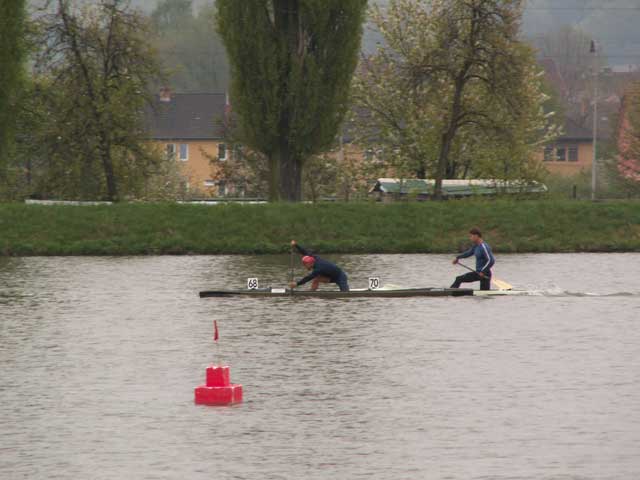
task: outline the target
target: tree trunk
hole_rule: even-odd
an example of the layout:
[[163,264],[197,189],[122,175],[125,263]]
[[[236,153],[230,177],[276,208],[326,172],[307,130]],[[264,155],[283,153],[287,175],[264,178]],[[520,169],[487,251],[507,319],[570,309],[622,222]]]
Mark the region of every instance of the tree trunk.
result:
[[272,154],[268,157],[269,167],[269,202],[275,202],[280,200],[280,181],[279,160],[279,156],[276,154]]
[[[302,201],[302,168],[298,158],[292,153],[289,138],[291,127],[291,120],[295,115],[287,105],[282,112],[280,126],[281,137],[280,142],[280,198],[285,201],[293,202]],[[287,69],[288,75],[286,81],[291,82],[291,72],[295,65],[301,62],[300,50],[303,45],[303,38],[300,21],[300,0],[284,0],[286,10],[283,16],[284,29],[287,39],[288,46],[289,64]]]
[[442,200],[442,188],[443,178],[445,177],[450,149],[453,137],[451,133],[451,127],[442,135],[441,146],[438,161],[435,178],[434,195],[434,199],[438,200]]
[[279,156],[279,181],[280,199],[285,201],[294,202],[302,200],[302,165],[298,158],[291,153],[289,146],[287,142],[283,142],[280,149]]
[[449,171],[449,155],[453,141],[459,127],[459,119],[461,110],[462,96],[466,83],[466,76],[471,64],[467,62],[458,76],[455,83],[455,90],[451,110],[451,115],[447,129],[442,136],[435,181],[434,194],[434,198],[438,200],[442,199],[442,181]]

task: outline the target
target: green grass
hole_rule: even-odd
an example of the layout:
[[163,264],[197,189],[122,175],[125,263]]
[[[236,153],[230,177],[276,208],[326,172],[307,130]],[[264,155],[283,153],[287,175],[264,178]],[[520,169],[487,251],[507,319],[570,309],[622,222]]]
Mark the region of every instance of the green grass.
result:
[[120,204],[109,206],[46,206],[15,204],[0,204],[0,255],[139,255],[162,254],[255,254],[288,252],[291,238],[324,253],[441,253],[457,251],[468,244],[467,233],[470,227],[477,226],[485,232],[485,238],[497,252],[529,252],[640,251],[640,201],[626,201],[603,203],[563,200],[466,200],[462,201],[387,204],[359,203],[241,205]]

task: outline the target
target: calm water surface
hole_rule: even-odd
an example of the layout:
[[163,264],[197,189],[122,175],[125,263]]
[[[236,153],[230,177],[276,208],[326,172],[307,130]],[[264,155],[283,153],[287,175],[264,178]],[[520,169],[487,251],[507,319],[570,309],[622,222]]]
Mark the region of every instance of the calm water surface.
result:
[[[539,291],[529,297],[305,300],[291,299],[198,299],[198,290],[244,286],[247,277],[258,276],[262,285],[282,286],[288,278],[289,257],[0,258],[0,479],[511,479],[640,479],[640,254],[499,256],[496,275],[520,288]],[[462,270],[450,264],[450,257],[433,255],[363,255],[335,257],[349,273],[352,286],[364,286],[368,276],[380,276],[383,282],[411,286],[445,286]],[[232,407],[205,407],[193,405],[193,388],[203,382],[205,366],[217,358],[231,364],[232,381],[245,385],[245,403]],[[213,319],[218,321],[221,337],[218,353],[211,340]]]

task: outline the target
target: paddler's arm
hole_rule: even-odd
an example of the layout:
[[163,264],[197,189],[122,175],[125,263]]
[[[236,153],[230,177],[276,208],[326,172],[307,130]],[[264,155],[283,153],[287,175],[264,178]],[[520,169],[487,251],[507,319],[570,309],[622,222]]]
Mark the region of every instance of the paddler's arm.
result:
[[297,286],[300,286],[312,280],[318,276],[319,274],[320,273],[314,270],[309,274],[297,282]]
[[296,248],[296,249],[301,255],[305,256],[309,255],[310,256],[313,254],[307,250],[303,247],[298,244],[297,243],[295,240],[292,240],[291,243],[292,247]]
[[455,257],[455,258],[452,263],[455,264],[457,264],[459,260],[463,258],[467,258],[473,255],[474,255],[474,247],[471,247],[470,249],[465,252],[462,253]]
[[291,288],[296,288],[294,287],[300,286],[306,283],[307,283],[319,275],[319,272],[313,271],[312,272],[297,282],[291,282],[290,285]]

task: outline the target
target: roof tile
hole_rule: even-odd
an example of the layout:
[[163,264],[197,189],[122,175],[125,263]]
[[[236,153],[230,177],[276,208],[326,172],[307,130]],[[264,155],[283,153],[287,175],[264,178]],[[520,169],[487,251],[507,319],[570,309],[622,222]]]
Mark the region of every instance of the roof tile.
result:
[[198,140],[219,139],[224,138],[224,123],[226,99],[226,95],[218,93],[200,93],[186,94],[172,94],[169,102],[161,101],[159,96],[155,97],[153,105],[149,107],[145,113],[145,124],[153,140],[176,140],[180,139],[189,140]]

